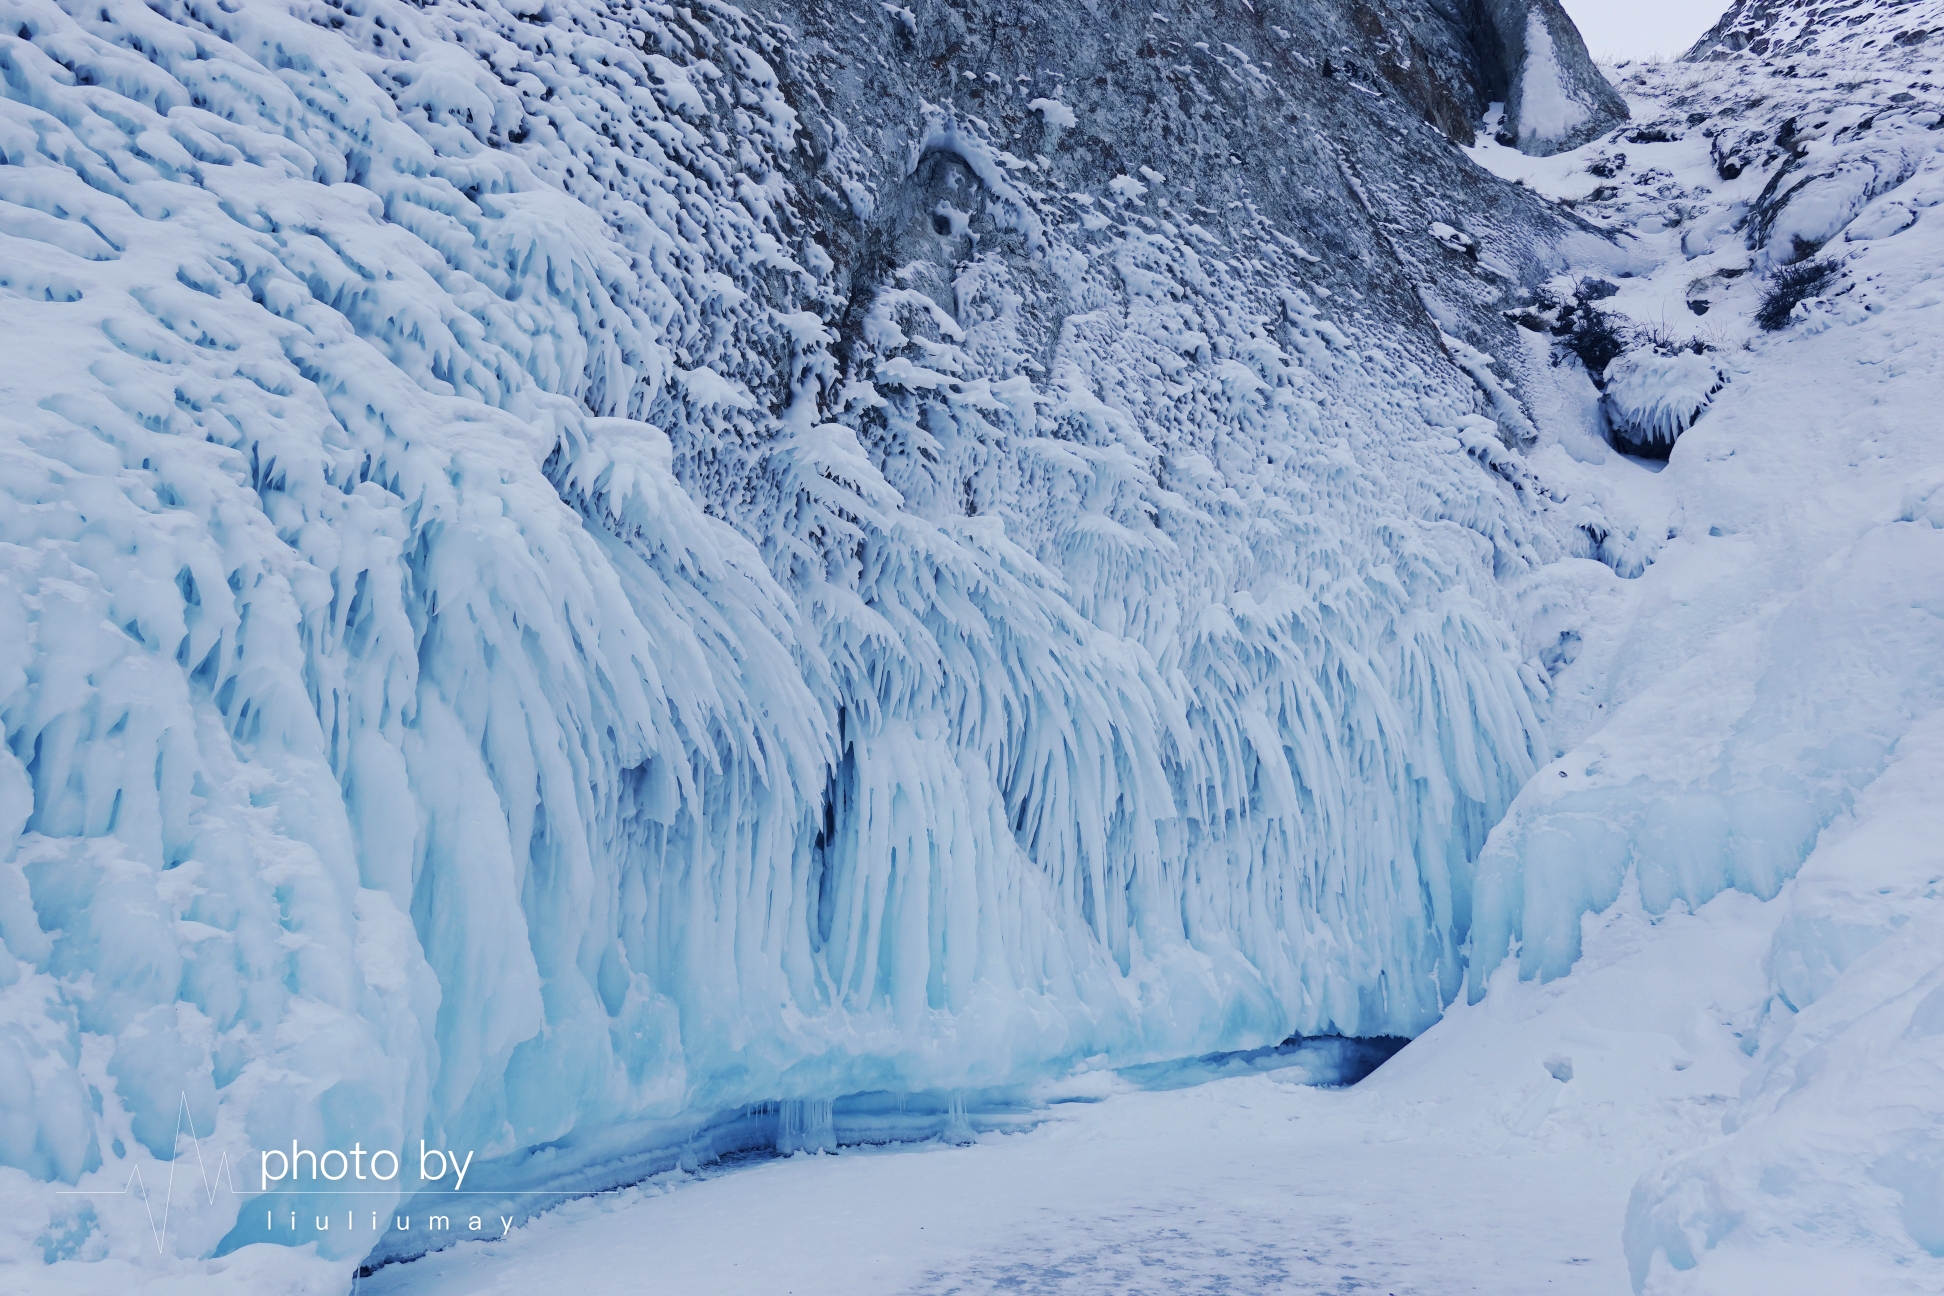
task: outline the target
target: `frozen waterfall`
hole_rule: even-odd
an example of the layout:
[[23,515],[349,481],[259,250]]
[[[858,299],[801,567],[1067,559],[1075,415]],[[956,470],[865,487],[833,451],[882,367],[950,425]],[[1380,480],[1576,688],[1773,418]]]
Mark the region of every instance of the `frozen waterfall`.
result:
[[[52,1197],[50,1185],[156,1184],[193,1129],[210,1164],[279,1143],[477,1148],[485,1184],[595,1181],[600,1156],[766,1102],[796,1103],[792,1136],[815,1143],[844,1095],[989,1090],[1070,1071],[1272,1044],[1294,1034],[1413,1035],[1464,985],[1479,851],[1516,790],[1544,761],[1545,676],[1517,640],[1500,578],[1571,552],[1574,533],[1503,454],[1464,374],[1290,286],[1310,251],[1264,216],[1249,247],[1189,223],[1134,216],[1142,181],[1067,193],[985,127],[944,109],[904,124],[922,238],[977,240],[944,272],[889,277],[843,330],[831,256],[801,217],[803,132],[778,80],[778,31],[727,6],[368,0],[5,0],[0,39],[0,349],[5,365],[0,511],[0,1180],[45,1220],[48,1260],[133,1248],[148,1228],[134,1199]],[[166,1249],[195,1257],[266,1236],[246,1190],[236,1209],[177,1212]],[[841,200],[863,213],[914,201],[859,183]],[[1051,291],[1070,307],[1055,323],[1021,303]],[[322,1254],[360,1256],[370,1239],[338,1231]]]

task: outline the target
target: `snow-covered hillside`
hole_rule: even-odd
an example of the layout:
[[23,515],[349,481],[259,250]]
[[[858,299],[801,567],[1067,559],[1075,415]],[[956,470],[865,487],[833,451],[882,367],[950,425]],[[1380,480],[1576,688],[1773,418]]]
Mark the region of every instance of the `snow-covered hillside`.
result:
[[[1558,675],[1553,731],[1567,751],[1521,792],[1481,860],[1480,913],[1513,912],[1522,970],[1554,977],[1581,953],[1579,934],[1559,945],[1557,914],[1602,909],[1633,887],[1650,913],[1702,906],[1727,887],[1769,898],[1765,999],[1727,1020],[1751,1063],[1740,1088],[1723,1091],[1718,1128],[1642,1176],[1626,1212],[1625,1249],[1636,1287],[1658,1292],[1934,1291],[1944,1287],[1944,1163],[1936,1131],[1943,1120],[1944,832],[1936,789],[1944,766],[1944,445],[1937,436],[1944,354],[1944,7],[1742,4],[1682,63],[1613,69],[1632,101],[1633,125],[1570,155],[1536,161],[1487,144],[1475,155],[1625,234],[1641,256],[1634,275],[1599,291],[1559,282],[1540,306],[1580,289],[1579,321],[1551,324],[1567,345],[1586,339],[1588,309],[1606,312],[1628,348],[1608,366],[1600,404],[1581,393],[1586,430],[1556,415],[1559,443],[1534,455],[1535,471],[1600,476],[1636,534],[1663,533],[1638,581],[1572,561],[1542,572],[1525,597],[1568,636],[1576,659]],[[1641,391],[1690,424],[1657,474],[1602,455],[1592,431],[1642,417]],[[1523,910],[1487,900],[1502,885],[1524,893]],[[1670,377],[1628,386],[1649,365]]]

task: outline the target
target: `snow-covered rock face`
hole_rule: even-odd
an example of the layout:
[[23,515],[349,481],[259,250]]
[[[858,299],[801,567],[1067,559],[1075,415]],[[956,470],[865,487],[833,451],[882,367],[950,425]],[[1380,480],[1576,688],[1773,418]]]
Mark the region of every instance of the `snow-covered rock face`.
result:
[[1727,63],[1736,84],[1720,96],[1729,100],[1719,126],[1708,129],[1716,168],[1722,180],[1733,180],[1752,167],[1767,174],[1767,182],[1746,213],[1747,242],[1769,266],[1805,260],[1839,235],[1864,240],[1892,235],[1915,221],[1910,202],[1927,205],[1938,201],[1935,184],[1921,185],[1887,204],[1871,205],[1922,170],[1936,170],[1935,131],[1940,120],[1938,95],[1929,92],[1936,58],[1929,45],[1944,17],[1934,2],[1862,8],[1794,0],[1739,0],[1687,55],[1688,62]]
[[[1001,1086],[1092,1059],[1135,1062],[1320,1032],[1411,1034],[1458,992],[1483,836],[1539,759],[1546,684],[1515,635],[1499,581],[1582,543],[1501,442],[1531,425],[1491,358],[1504,284],[1543,275],[1571,229],[1535,200],[1472,169],[1431,126],[1478,97],[1475,68],[1426,64],[1463,35],[1413,6],[1236,17],[926,5],[864,11],[277,0],[9,4],[0,23],[0,348],[7,419],[0,530],[0,1149],[21,1257],[131,1256],[158,1245],[137,1197],[55,1197],[50,1182],[114,1190],[190,1145],[241,1168],[274,1144],[473,1149],[470,1189],[612,1182],[760,1101]],[[191,1257],[284,1237],[245,1196],[174,1213],[158,1250]],[[326,1256],[364,1256],[368,1234],[321,1237]]]
[[1839,0],[1733,0],[1716,24],[1685,55],[1686,61],[1724,61],[1742,53],[1765,58],[1779,69],[1799,56],[1844,58],[1853,72],[1869,61],[1919,51],[1937,32],[1938,12],[1931,0],[1901,0],[1881,5],[1859,5]]
[[[1779,229],[1813,227],[1830,272],[1804,301],[1772,322],[1807,334],[1870,321],[1898,300],[1915,312],[1926,305],[1928,222],[1941,191],[1937,39],[1898,37],[1944,29],[1944,13],[1933,0],[1837,27],[1809,23],[1815,5],[1769,6],[1762,20],[1789,38],[1787,48],[1760,56],[1704,39],[1689,63],[1615,68],[1616,82],[1634,95],[1638,123],[1569,153],[1538,161],[1484,145],[1474,155],[1560,199],[1591,220],[1639,238],[1642,260],[1593,304],[1630,348],[1604,368],[1606,420],[1616,432],[1664,446],[1678,433],[1672,467],[1692,476],[1716,451],[1688,448],[1728,401],[1744,403],[1777,395],[1739,377],[1765,342],[1765,303],[1795,270],[1796,248],[1778,249]],[[1795,809],[1738,821],[1731,799],[1677,809],[1662,772],[1636,769],[1654,790],[1591,814],[1596,789],[1575,782],[1584,767],[1604,781],[1632,778],[1591,755],[1559,781],[1540,777],[1497,830],[1483,865],[1489,891],[1502,864],[1527,900],[1522,919],[1569,938],[1562,947],[1526,938],[1518,955],[1526,971],[1555,976],[1571,964],[1578,942],[1542,909],[1530,864],[1552,858],[1576,832],[1575,867],[1553,876],[1586,881],[1588,862],[1602,859],[1599,904],[1631,864],[1662,876],[1663,896],[1698,905],[1727,885],[1770,890],[1802,864],[1821,826],[1843,810],[1854,791],[1842,781]],[[1705,781],[1726,788],[1746,779],[1750,806],[1765,795],[1755,771],[1784,767],[1735,743],[1715,749]],[[1869,196],[1830,204],[1814,179],[1846,176],[1841,159],[1897,159],[1870,169]],[[1745,855],[1732,869],[1715,868],[1711,849],[1689,856],[1681,842],[1725,833]],[[1893,746],[1904,701],[1877,699],[1870,742]],[[1777,715],[1789,704],[1781,696],[1749,694],[1749,703]],[[1817,759],[1803,758],[1799,778],[1835,778]],[[1808,418],[1800,399],[1770,417]],[[1560,911],[1580,908],[1583,896],[1559,896]],[[1683,523],[1669,516],[1662,533],[1677,539]],[[1857,705],[1843,723],[1861,726],[1867,710]],[[1543,314],[1527,308],[1527,327],[1545,327]],[[1503,942],[1474,929],[1478,948]],[[1555,707],[1556,733],[1572,729]],[[1641,724],[1673,723],[1666,711]]]
[[1531,155],[1546,156],[1577,147],[1628,118],[1627,105],[1592,63],[1580,34],[1555,0],[1480,0],[1478,6],[1482,45],[1495,46],[1503,83],[1499,93],[1506,108],[1499,132],[1503,141]]

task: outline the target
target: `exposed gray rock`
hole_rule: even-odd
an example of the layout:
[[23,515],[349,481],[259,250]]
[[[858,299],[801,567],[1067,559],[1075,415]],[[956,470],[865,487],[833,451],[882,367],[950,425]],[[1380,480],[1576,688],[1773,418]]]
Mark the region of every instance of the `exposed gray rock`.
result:
[[1491,96],[1506,104],[1500,140],[1530,154],[1544,156],[1578,147],[1628,119],[1626,103],[1594,65],[1578,31],[1556,0],[1477,0],[1478,24],[1474,38],[1479,52],[1481,76],[1502,92]]
[[1770,28],[1778,11],[1787,6],[1777,0],[1734,0],[1714,26],[1697,41],[1684,57],[1686,61],[1721,60],[1746,50],[1759,55],[1768,53],[1772,43]]
[[[1564,135],[1533,134],[1534,149],[1563,147],[1625,115],[1624,105],[1587,60],[1583,43],[1553,0],[1480,6],[1444,0],[1363,0],[1350,6],[1292,0],[1123,6],[1081,3],[1028,8],[985,0],[929,0],[865,11],[801,0],[772,0],[765,15],[782,31],[777,66],[811,144],[793,180],[816,238],[837,264],[839,358],[857,373],[877,360],[857,349],[867,316],[895,275],[963,324],[961,277],[971,263],[1000,266],[1023,303],[1025,373],[1051,373],[1064,318],[1095,309],[1100,288],[1063,279],[1052,268],[1068,247],[1094,257],[1130,232],[1216,254],[1234,289],[1272,303],[1289,287],[1317,294],[1339,325],[1479,382],[1477,367],[1442,341],[1453,334],[1488,354],[1518,353],[1501,313],[1508,300],[1558,267],[1562,241],[1596,237],[1571,217],[1473,166],[1450,142],[1469,142],[1487,103],[1505,97],[1506,67],[1524,69],[1528,8],[1536,15],[1577,115]],[[1515,401],[1487,385],[1483,404],[1514,441],[1529,431]],[[1433,228],[1458,230],[1475,243],[1460,255]],[[988,153],[1012,158],[994,168],[976,160]]]

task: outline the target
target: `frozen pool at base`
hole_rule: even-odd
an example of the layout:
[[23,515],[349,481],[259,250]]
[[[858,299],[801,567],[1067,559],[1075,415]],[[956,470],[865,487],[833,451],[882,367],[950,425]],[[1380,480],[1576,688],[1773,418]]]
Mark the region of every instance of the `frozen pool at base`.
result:
[[[1617,1226],[1637,1177],[1667,1154],[1702,1140],[1749,1070],[1731,1020],[1757,1011],[1765,991],[1759,961],[1777,910],[1732,893],[1695,914],[1653,920],[1632,901],[1589,934],[1587,958],[1573,976],[1544,987],[1502,975],[1480,1005],[1460,1008],[1356,1086],[1306,1085],[1300,1064],[1177,1087],[1186,1067],[1154,1075],[1151,1089],[1104,1075],[1091,1102],[1057,1101],[1021,1132],[979,1134],[963,1146],[941,1141],[775,1157],[722,1172],[670,1172],[620,1192],[571,1201],[491,1241],[467,1241],[360,1281],[358,1296],[484,1296],[549,1290],[861,1296],[1028,1291],[1046,1293],[1379,1292],[1407,1296],[1624,1296],[1631,1290]],[[1697,1028],[1694,998],[1718,1005],[1728,1020]],[[1200,1062],[1202,1074],[1250,1065],[1234,1056]],[[1315,1041],[1255,1063],[1314,1055]]]
[[[1130,1093],[1171,1091],[1238,1076],[1274,1075],[1280,1083],[1335,1087],[1362,1081],[1407,1042],[1396,1038],[1359,1039],[1331,1036],[1292,1039],[1280,1045],[1079,1074],[1059,1081],[984,1090],[906,1094],[860,1093],[823,1101],[799,1100],[756,1104],[706,1121],[666,1122],[629,1131],[608,1131],[602,1140],[565,1140],[509,1158],[472,1165],[465,1179],[466,1216],[519,1224],[581,1196],[624,1191],[613,1184],[632,1184],[672,1172],[706,1178],[753,1168],[778,1156],[919,1144],[964,1145],[987,1135],[1024,1133],[1053,1118],[1068,1104],[1102,1102]],[[363,1265],[367,1270],[410,1258],[432,1241],[422,1229],[378,1231]],[[435,1188],[403,1201],[392,1211],[394,1219],[451,1212],[452,1194]],[[274,1227],[267,1240],[286,1240]]]

